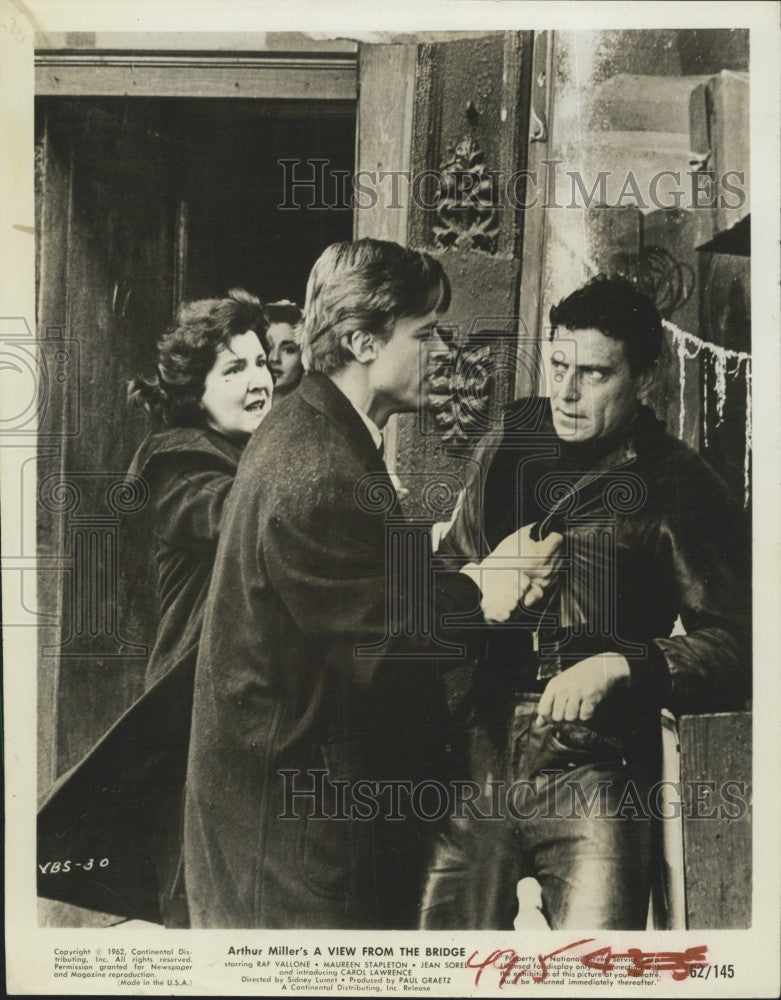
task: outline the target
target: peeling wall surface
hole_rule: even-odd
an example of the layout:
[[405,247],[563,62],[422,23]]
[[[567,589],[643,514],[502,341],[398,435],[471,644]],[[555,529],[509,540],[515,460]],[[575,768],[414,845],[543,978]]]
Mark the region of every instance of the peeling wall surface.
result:
[[746,31],[664,31],[558,32],[553,39],[549,138],[538,155],[540,167],[536,185],[544,220],[544,245],[540,266],[540,335],[544,341],[546,319],[551,305],[599,271],[630,275],[654,298],[668,325],[664,352],[651,401],[672,432],[703,452],[747,502],[750,455],[750,272],[748,251],[731,255],[701,252],[698,248],[748,215],[750,208],[748,109],[748,39]]

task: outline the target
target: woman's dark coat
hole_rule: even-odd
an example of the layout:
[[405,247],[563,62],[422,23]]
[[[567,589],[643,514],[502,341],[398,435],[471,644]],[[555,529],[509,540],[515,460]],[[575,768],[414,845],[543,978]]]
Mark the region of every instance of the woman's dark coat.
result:
[[242,446],[209,429],[173,428],[162,433],[150,435],[141,446],[130,467],[129,474],[144,477],[150,490],[160,606],[160,619],[155,644],[147,668],[147,688],[178,662],[195,657],[203,620],[203,611],[217,547],[223,505],[234,479]]
[[[146,693],[118,721],[81,763],[60,778],[49,792],[39,812],[38,827],[38,870],[39,895],[108,913],[187,926],[187,916],[180,871],[181,809],[190,728],[193,678],[205,600],[217,546],[222,508],[235,474],[241,446],[208,429],[176,428],[148,436],[133,460],[128,475],[144,477],[149,487],[161,617],[146,676]],[[46,863],[60,860],[61,866],[54,874]],[[70,860],[67,872],[61,865]]]

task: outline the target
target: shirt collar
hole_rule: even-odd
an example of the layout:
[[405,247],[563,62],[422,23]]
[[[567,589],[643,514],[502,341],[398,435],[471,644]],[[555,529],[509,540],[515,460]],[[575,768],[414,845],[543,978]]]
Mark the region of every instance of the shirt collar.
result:
[[383,441],[382,435],[379,429],[372,419],[361,409],[357,405],[352,404],[366,426],[370,433],[375,445],[378,450],[382,447]]

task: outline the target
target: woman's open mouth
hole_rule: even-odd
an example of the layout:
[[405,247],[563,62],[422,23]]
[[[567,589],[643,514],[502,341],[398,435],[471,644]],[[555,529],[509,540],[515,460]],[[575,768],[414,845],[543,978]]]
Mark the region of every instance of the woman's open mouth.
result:
[[266,406],[267,400],[264,396],[263,398],[257,399],[248,404],[244,408],[246,412],[253,412],[262,411]]

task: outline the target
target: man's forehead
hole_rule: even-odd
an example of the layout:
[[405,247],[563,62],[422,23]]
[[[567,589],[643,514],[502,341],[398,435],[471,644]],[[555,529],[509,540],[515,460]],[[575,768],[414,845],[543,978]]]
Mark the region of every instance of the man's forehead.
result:
[[563,351],[568,359],[579,365],[618,365],[628,360],[623,341],[607,336],[595,328],[587,328],[572,330],[560,328],[556,330],[552,343],[556,351]]

